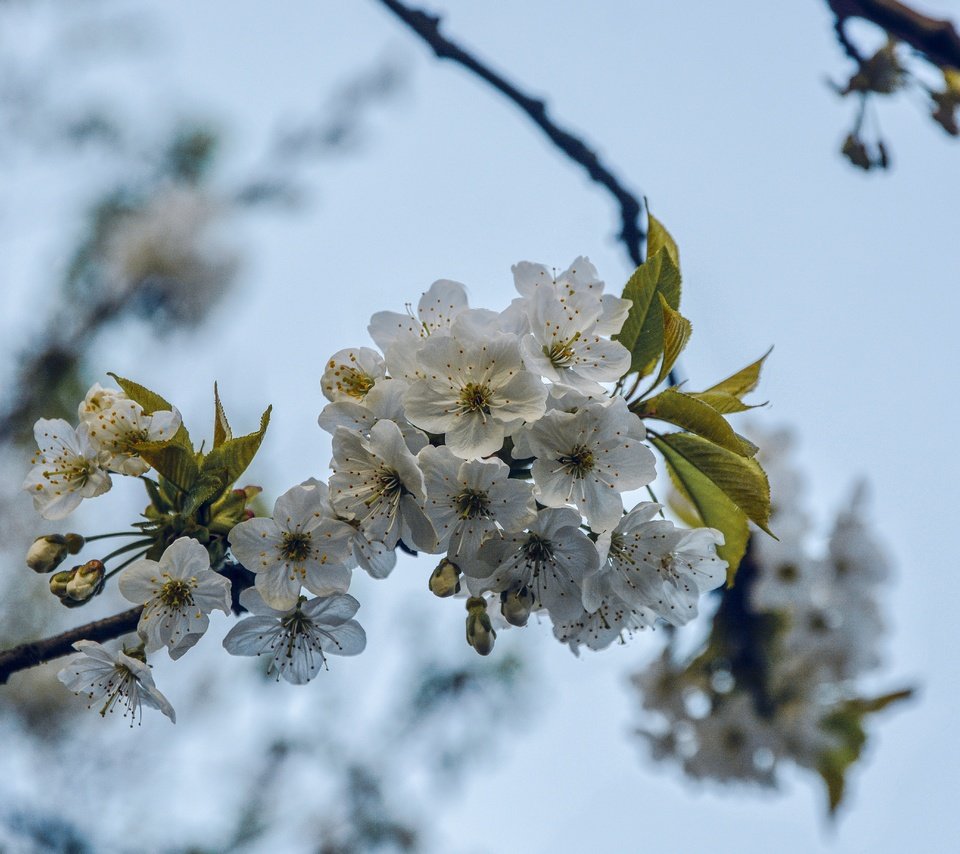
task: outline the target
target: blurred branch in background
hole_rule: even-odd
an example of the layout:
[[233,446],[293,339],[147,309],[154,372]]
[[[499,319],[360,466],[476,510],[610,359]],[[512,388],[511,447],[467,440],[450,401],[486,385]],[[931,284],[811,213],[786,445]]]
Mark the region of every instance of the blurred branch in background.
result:
[[[872,97],[891,95],[908,87],[920,90],[927,101],[931,116],[951,137],[960,135],[956,112],[960,104],[960,35],[949,20],[931,17],[895,0],[827,0],[827,4],[834,16],[834,27],[837,38],[846,55],[857,65],[846,84],[832,84],[840,96],[856,95],[858,103],[854,124],[843,143],[842,154],[854,165],[866,171],[876,168],[885,169],[890,165],[889,147],[878,130],[872,139],[864,134],[864,125]],[[880,28],[885,35],[886,44],[869,54],[855,41],[848,30],[848,22],[853,19],[866,21]],[[908,47],[942,78],[942,88],[937,89],[923,80],[917,69],[903,55],[901,44]]]

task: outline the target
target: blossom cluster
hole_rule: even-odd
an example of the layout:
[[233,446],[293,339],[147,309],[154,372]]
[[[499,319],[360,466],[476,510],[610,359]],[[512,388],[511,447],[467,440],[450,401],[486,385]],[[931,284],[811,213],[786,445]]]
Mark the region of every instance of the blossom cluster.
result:
[[[137,541],[51,578],[50,589],[70,608],[90,600],[119,572],[119,593],[141,608],[137,628],[140,644],[115,655],[97,644],[83,643],[60,679],[106,711],[119,707],[135,715],[144,703],[174,716],[150,677],[146,657],[164,649],[175,660],[188,652],[207,631],[212,610],[250,612],[227,633],[222,645],[235,655],[265,656],[277,678],[303,684],[326,665],[327,655],[355,655],[365,648],[366,636],[354,617],[360,604],[348,593],[354,568],[383,580],[395,569],[397,549],[441,556],[428,582],[432,593],[466,599],[466,640],[481,655],[492,651],[498,628],[526,625],[532,614],[549,621],[556,638],[577,653],[582,646],[596,650],[660,620],[682,626],[697,614],[701,594],[723,583],[727,563],[716,554],[724,535],[710,527],[680,528],[666,519],[656,501],[629,502],[629,494],[652,483],[657,471],[643,420],[621,392],[634,356],[616,337],[631,313],[631,300],[606,294],[594,266],[582,256],[560,274],[526,261],[512,268],[518,295],[503,312],[470,307],[464,285],[447,280],[436,281],[408,313],[377,312],[368,327],[378,349],[364,346],[337,351],[326,363],[320,385],[329,402],[319,416],[319,426],[333,435],[330,482],[309,478],[278,496],[271,515],[257,517],[248,503],[260,488],[233,486],[259,447],[269,420],[268,408],[256,433],[234,438],[216,392],[213,449],[195,449],[176,409],[153,392],[117,376],[121,389],[93,386],[79,408],[80,425],[46,418],[36,423],[38,455],[24,485],[42,516],[60,520],[86,498],[105,493],[115,472],[143,479],[151,502],[132,533],[38,537],[27,562],[36,572],[53,572],[61,561],[100,536],[133,536]],[[137,551],[108,573],[107,560]]]
[[824,555],[811,554],[808,544],[812,527],[799,499],[800,477],[784,460],[790,448],[788,434],[770,435],[761,450],[777,496],[771,521],[780,539],[755,536],[732,589],[718,609],[704,651],[689,660],[679,660],[671,647],[633,678],[648,716],[642,732],[655,758],[677,760],[690,777],[776,786],[780,764],[788,761],[821,774],[827,782],[834,810],[842,793],[844,770],[858,756],[864,740],[862,717],[910,693],[898,692],[870,701],[856,696],[856,681],[881,663],[879,645],[884,629],[877,600],[879,585],[888,577],[889,559],[864,520],[862,488],[857,490],[848,508],[838,515]]
[[656,475],[655,457],[645,443],[645,425],[617,390],[630,367],[631,353],[614,337],[628,316],[631,301],[608,294],[590,261],[581,256],[560,274],[526,261],[512,268],[518,295],[503,312],[469,307],[466,287],[450,280],[436,281],[408,313],[376,312],[368,329],[379,349],[356,347],[339,351],[328,359],[320,384],[329,402],[318,417],[320,426],[333,435],[330,486],[312,480],[291,490],[276,503],[273,518],[244,521],[230,534],[233,553],[256,575],[256,588],[270,607],[288,607],[303,587],[318,595],[347,588],[351,566],[382,579],[394,568],[396,547],[444,556],[429,585],[437,595],[468,594],[467,640],[480,652],[490,651],[496,625],[525,625],[533,612],[549,617],[556,637],[573,648],[601,649],[631,630],[651,626],[659,617],[680,626],[697,613],[699,595],[723,582],[726,563],[715,555],[723,535],[710,528],[685,530],[662,518],[658,504],[647,501],[625,508],[624,495],[651,484]]

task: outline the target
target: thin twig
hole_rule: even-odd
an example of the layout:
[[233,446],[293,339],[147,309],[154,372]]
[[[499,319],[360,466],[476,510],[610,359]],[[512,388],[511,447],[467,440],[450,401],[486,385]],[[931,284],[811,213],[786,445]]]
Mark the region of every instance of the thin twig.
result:
[[52,660],[73,652],[73,643],[82,640],[90,640],[100,642],[117,638],[136,629],[143,606],[138,606],[122,613],[83,625],[52,637],[33,642],[29,642],[0,653],[0,685],[5,684],[11,674]]
[[524,93],[513,84],[467,51],[441,34],[439,17],[407,6],[397,0],[378,0],[430,46],[438,58],[452,60],[485,81],[519,107],[545,134],[560,151],[585,169],[592,180],[608,190],[620,207],[621,229],[618,236],[634,265],[638,266],[644,262],[641,250],[646,235],[639,221],[642,208],[638,197],[629,191],[581,138],[558,126],[549,115],[544,101]]

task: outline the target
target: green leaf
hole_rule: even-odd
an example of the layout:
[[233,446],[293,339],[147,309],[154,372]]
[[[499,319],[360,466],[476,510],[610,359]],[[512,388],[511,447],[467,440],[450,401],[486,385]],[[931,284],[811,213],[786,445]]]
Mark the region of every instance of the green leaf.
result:
[[675,456],[682,458],[684,462],[714,483],[731,501],[765,532],[770,533],[768,526],[770,507],[769,485],[765,474],[756,460],[744,457],[717,445],[709,440],[690,433],[672,433],[657,438],[656,446],[667,445]]
[[755,446],[740,439],[723,416],[707,404],[675,389],[669,388],[657,395],[632,406],[631,409],[642,418],[652,418],[668,422],[705,438],[717,445],[741,456],[751,456],[757,451]]
[[164,478],[184,492],[189,492],[200,473],[193,452],[179,444],[174,444],[174,439],[166,442],[151,442],[139,443],[135,448],[140,457],[149,464]]
[[214,386],[215,404],[214,441],[214,448],[218,448],[226,441],[232,438],[232,432],[224,411],[219,396],[216,382]]
[[859,758],[867,742],[867,734],[863,724],[866,715],[879,711],[894,703],[912,697],[913,689],[904,689],[870,699],[855,698],[846,701],[820,721],[820,727],[832,736],[837,745],[817,756],[817,770],[827,787],[830,814],[834,815],[844,796],[846,772]]
[[770,354],[772,347],[759,359],[736,373],[705,390],[705,393],[718,392],[730,394],[739,399],[744,395],[755,389],[758,383],[761,369],[765,360]]
[[728,392],[708,391],[704,392],[686,392],[687,395],[703,402],[722,414],[733,414],[766,405],[762,404],[751,405],[745,404],[735,395]]
[[173,406],[158,394],[135,382],[121,377],[113,373],[107,373],[114,379],[129,398],[139,404],[143,409],[145,414],[150,414],[156,411],[172,410]]
[[635,271],[624,288],[623,297],[632,301],[632,306],[620,332],[614,337],[632,353],[631,365],[628,373],[638,372],[642,377],[651,373],[664,349],[664,325],[663,312],[657,294],[661,294],[672,309],[679,310],[681,283],[679,270],[665,248],[661,248],[653,257]]
[[664,336],[663,353],[660,370],[652,387],[656,388],[669,374],[679,355],[686,346],[692,333],[692,323],[671,307],[661,292],[657,292],[663,316],[663,324]]
[[203,459],[202,472],[204,476],[219,476],[223,478],[223,489],[229,488],[249,465],[259,448],[269,423],[272,407],[268,407],[262,416],[259,431],[241,437],[225,439],[221,445],[215,448]]
[[665,249],[678,270],[680,269],[679,254],[678,246],[671,235],[659,220],[650,213],[648,208],[648,231],[646,253],[647,262],[661,249]]
[[[724,536],[724,545],[716,547],[718,556],[727,562],[727,585],[732,585],[739,565],[745,553],[749,536],[748,517],[715,483],[687,461],[685,457],[657,437],[650,437],[653,443],[664,456],[669,474],[680,496],[688,501],[700,519],[700,524],[720,530]],[[687,514],[678,514],[683,521],[687,521]]]

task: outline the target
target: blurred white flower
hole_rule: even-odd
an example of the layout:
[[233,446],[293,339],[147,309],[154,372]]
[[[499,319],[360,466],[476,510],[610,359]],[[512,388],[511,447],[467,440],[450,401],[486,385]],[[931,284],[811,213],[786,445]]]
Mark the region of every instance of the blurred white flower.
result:
[[353,400],[363,400],[378,381],[385,377],[386,370],[383,358],[377,351],[367,347],[342,349],[329,358],[321,382],[321,387],[324,394],[330,401]]
[[224,207],[200,189],[177,185],[162,188],[140,209],[122,216],[113,228],[106,241],[103,253],[103,264],[108,287],[117,296],[134,292],[143,305],[143,311],[153,313],[159,309],[178,322],[190,325],[199,323],[232,283],[239,264],[236,251],[224,247],[217,232],[224,217]]

